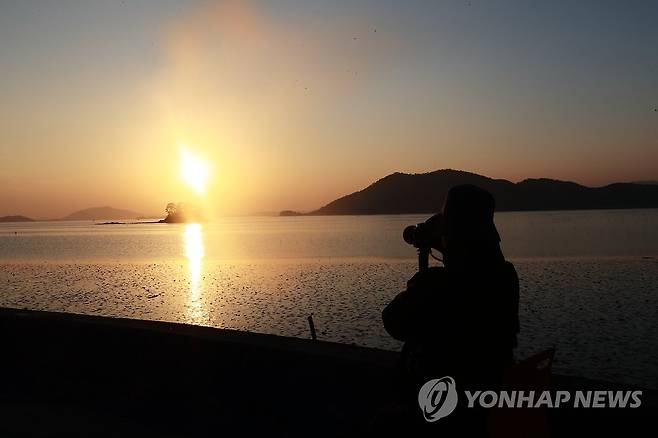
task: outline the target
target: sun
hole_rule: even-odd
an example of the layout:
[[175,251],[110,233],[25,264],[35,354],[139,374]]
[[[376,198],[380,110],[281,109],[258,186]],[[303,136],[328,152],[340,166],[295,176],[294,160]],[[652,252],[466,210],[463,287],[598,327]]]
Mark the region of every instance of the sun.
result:
[[181,176],[184,182],[199,194],[205,193],[208,179],[210,175],[210,168],[209,164],[197,155],[193,153],[185,146],[181,146]]

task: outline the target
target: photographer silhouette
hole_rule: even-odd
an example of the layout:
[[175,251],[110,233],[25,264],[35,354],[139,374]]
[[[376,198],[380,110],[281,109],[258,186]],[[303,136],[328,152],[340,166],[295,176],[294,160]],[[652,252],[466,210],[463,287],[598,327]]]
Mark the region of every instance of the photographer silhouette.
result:
[[[449,189],[441,214],[435,215],[426,222],[406,229],[403,235],[406,241],[419,249],[419,272],[408,281],[406,290],[397,295],[382,313],[385,330],[394,338],[404,342],[399,367],[403,400],[409,406],[416,405],[419,390],[427,380],[448,376],[453,377],[460,391],[466,389],[495,390],[500,386],[504,370],[513,364],[513,353],[519,328],[518,313],[519,287],[517,274],[513,265],[505,260],[500,247],[500,238],[493,220],[495,201],[488,191],[472,185],[460,185]],[[484,412],[458,407],[456,413],[431,425],[470,434],[485,434]],[[427,258],[433,248],[443,254],[443,267],[428,267]],[[414,417],[423,428],[422,412],[416,406]]]

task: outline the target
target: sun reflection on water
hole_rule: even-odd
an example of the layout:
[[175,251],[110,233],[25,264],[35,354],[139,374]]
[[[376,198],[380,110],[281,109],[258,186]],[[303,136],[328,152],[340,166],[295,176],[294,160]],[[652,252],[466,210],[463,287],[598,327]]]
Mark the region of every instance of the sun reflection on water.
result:
[[202,229],[201,224],[195,223],[185,225],[184,237],[185,253],[188,260],[190,287],[190,291],[188,301],[188,317],[194,322],[198,322],[203,315],[202,305],[200,301],[201,296],[202,260],[205,254],[204,249]]

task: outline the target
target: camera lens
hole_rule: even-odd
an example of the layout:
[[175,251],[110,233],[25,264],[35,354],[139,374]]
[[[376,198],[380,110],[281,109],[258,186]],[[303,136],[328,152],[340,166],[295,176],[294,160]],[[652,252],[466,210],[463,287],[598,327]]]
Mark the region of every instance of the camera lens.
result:
[[403,238],[406,243],[410,245],[415,245],[415,237],[417,226],[415,225],[411,225],[406,227],[403,231]]

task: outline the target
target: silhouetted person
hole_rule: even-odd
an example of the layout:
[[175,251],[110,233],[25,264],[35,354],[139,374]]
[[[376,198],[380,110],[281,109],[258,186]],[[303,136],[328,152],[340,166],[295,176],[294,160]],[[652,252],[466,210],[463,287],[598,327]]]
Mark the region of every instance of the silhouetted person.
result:
[[[444,267],[432,267],[421,271],[408,281],[407,289],[396,297],[384,310],[382,315],[385,328],[392,337],[404,342],[400,362],[403,398],[417,426],[423,428],[428,425],[464,432],[484,432],[484,412],[465,408],[464,389],[497,390],[502,380],[503,371],[513,363],[513,351],[519,329],[518,314],[519,288],[517,275],[514,266],[505,260],[499,245],[500,238],[493,221],[495,202],[491,193],[472,185],[459,185],[450,190],[443,206],[442,217],[436,216],[427,222],[435,223],[431,246],[442,253]],[[455,412],[447,417],[426,425],[417,401],[419,389],[426,381],[445,376],[453,376],[461,399]]]

